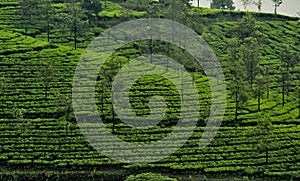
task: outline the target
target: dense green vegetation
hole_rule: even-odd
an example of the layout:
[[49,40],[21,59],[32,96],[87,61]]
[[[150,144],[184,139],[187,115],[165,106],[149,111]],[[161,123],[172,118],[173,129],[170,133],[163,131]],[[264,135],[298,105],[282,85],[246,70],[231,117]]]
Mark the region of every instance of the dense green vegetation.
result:
[[[127,180],[147,178],[162,179],[160,175],[150,174],[136,175],[145,172],[158,173],[182,180],[217,179],[300,180],[300,118],[299,105],[300,66],[299,62],[300,38],[300,25],[297,18],[279,15],[255,13],[245,16],[246,12],[213,9],[191,8],[178,0],[165,3],[138,1],[100,1],[98,5],[84,4],[83,0],[75,3],[27,0],[31,7],[44,7],[31,9],[30,19],[22,13],[22,0],[0,0],[0,96],[0,180],[30,179],[71,180],[69,179]],[[130,60],[144,54],[155,53],[167,55],[184,65],[192,75],[199,93],[201,109],[197,128],[187,143],[169,157],[151,164],[125,164],[111,159],[96,151],[86,140],[77,125],[72,112],[71,99],[73,76],[79,59],[90,41],[106,29],[124,21],[142,17],[164,17],[181,22],[192,28],[210,44],[222,64],[227,83],[227,105],[223,123],[214,140],[204,149],[197,148],[209,114],[210,98],[210,90],[208,81],[201,67],[196,65],[186,52],[173,45],[158,41],[142,41],[129,44],[121,48],[110,57],[99,74],[99,80],[96,86],[96,97],[99,113],[113,133],[125,141],[141,144],[162,139],[171,132],[177,122],[181,104],[178,91],[170,81],[158,76],[146,76],[138,80],[131,88],[131,103],[137,115],[149,115],[149,98],[154,95],[164,96],[167,106],[167,113],[160,124],[150,129],[141,130],[132,128],[122,123],[114,113],[111,104],[111,83],[114,75]],[[124,148],[124,152],[133,157],[134,153]],[[50,16],[40,16],[40,11]],[[182,134],[186,131],[183,127]]]

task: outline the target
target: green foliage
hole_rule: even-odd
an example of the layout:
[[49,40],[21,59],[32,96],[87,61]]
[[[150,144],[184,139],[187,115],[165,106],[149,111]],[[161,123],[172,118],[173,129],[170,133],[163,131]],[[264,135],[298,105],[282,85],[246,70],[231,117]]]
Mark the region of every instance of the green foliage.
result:
[[81,4],[82,8],[87,10],[88,12],[89,10],[89,15],[92,15],[93,12],[97,17],[98,15],[98,14],[102,9],[102,5],[99,0],[82,0]]
[[258,121],[258,125],[253,129],[251,135],[253,135],[258,142],[256,145],[256,149],[261,152],[263,152],[267,155],[265,155],[266,162],[265,160],[266,165],[268,165],[268,159],[269,155],[268,154],[269,150],[276,148],[278,148],[279,145],[276,144],[276,142],[272,141],[273,137],[274,127],[273,127],[271,118],[268,115],[261,120]]
[[121,7],[120,5],[109,2],[107,2],[107,7],[102,10],[102,11],[98,13],[99,17],[114,18],[126,17],[132,15],[134,17],[143,17],[146,13],[142,11],[142,12],[135,11],[126,9]]
[[228,43],[231,48],[230,49],[230,56],[231,54],[230,61],[230,73],[232,74],[233,78],[232,77],[233,81],[230,85],[230,88],[232,97],[234,97],[235,101],[235,123],[238,123],[238,110],[242,109],[243,105],[247,102],[249,94],[248,93],[248,87],[246,82],[245,81],[246,74],[245,73],[246,71],[245,67],[244,62],[240,60],[240,53],[239,55],[240,49],[239,51],[240,44],[240,40],[236,38],[232,38]]
[[255,95],[256,96],[258,101],[257,103],[258,107],[257,110],[260,111],[261,109],[260,110],[261,104],[261,98],[266,87],[265,85],[266,81],[266,80],[263,75],[259,74],[255,77],[255,81],[256,80],[254,87],[254,91]]
[[250,84],[251,87],[251,89],[253,84],[255,76],[259,73],[259,53],[260,55],[259,48],[259,44],[256,38],[253,37],[249,37],[244,39],[244,43],[242,45],[243,57],[246,68],[247,74],[247,78]]
[[19,108],[15,107],[13,108],[11,113],[13,118],[23,119],[24,117],[24,115],[26,111],[24,108]]
[[33,0],[21,0],[20,4],[19,4],[21,8],[19,9],[18,14],[20,14],[21,18],[21,23],[20,23],[23,28],[24,28],[25,32],[29,31],[28,30],[28,28],[30,28],[33,26],[35,26],[34,21],[35,23],[38,13],[38,7],[39,3],[37,1]]
[[127,177],[125,181],[159,181],[157,180],[162,181],[176,181],[177,179],[170,178],[166,176],[163,176],[159,174],[151,173],[141,173],[143,174],[139,174],[134,176],[135,175],[129,175],[131,176]]
[[[299,181],[299,109],[295,87],[299,84],[299,64],[281,60],[281,56],[289,57],[299,51],[299,23],[293,18],[268,14],[249,13],[256,17],[256,22],[237,23],[237,19],[247,13],[227,10],[192,8],[186,15],[189,19],[187,24],[203,35],[216,53],[222,66],[228,85],[228,100],[224,120],[218,133],[209,146],[202,150],[196,149],[205,127],[197,126],[193,135],[177,152],[158,162],[145,165],[126,165],[110,159],[93,149],[82,135],[76,124],[66,125],[72,116],[71,103],[71,91],[73,76],[77,62],[83,51],[82,49],[73,50],[73,30],[67,3],[53,3],[54,19],[50,24],[51,30],[51,44],[45,42],[47,34],[47,22],[43,14],[43,20],[32,21],[33,26],[28,26],[28,32],[24,34],[24,28],[12,27],[21,17],[15,11],[22,7],[15,2],[1,2],[0,58],[1,74],[0,84],[4,83],[1,96],[0,117],[1,180],[27,179],[32,180],[42,179],[83,180],[95,179],[114,180],[124,180],[129,173],[154,172],[168,173],[181,176],[185,174],[197,177],[220,179],[238,177],[238,180],[257,179],[283,180],[291,178]],[[131,94],[132,102],[136,112],[142,115],[149,113],[148,99],[160,91],[152,91],[155,84],[161,90],[171,89],[163,93],[171,114],[163,121],[175,122],[180,109],[180,101],[175,100],[176,92],[168,81],[161,80],[156,76],[149,76],[141,79],[135,83]],[[168,45],[153,40],[153,52],[168,55],[186,66],[193,76],[199,93],[201,109],[199,121],[204,126],[209,114],[210,103],[209,84],[200,67],[195,66],[188,56],[177,47],[169,46],[172,50],[167,53]],[[92,14],[91,25],[87,12],[83,11],[78,19],[89,24],[84,33],[78,37],[79,47],[86,47],[90,40],[107,28],[122,21],[125,16],[130,20],[136,11],[107,1],[106,13],[114,12],[113,7],[120,8],[119,16],[99,16],[99,21]],[[175,128],[166,122],[162,125],[144,130],[133,129],[127,125],[120,123],[114,125],[116,134],[120,139],[137,144],[144,144],[163,139]],[[111,71],[114,76],[126,62],[149,51],[147,41],[139,43],[142,48],[138,48],[139,41],[123,47],[107,61],[103,69]],[[112,128],[110,86],[113,76],[106,75],[106,79],[99,79],[99,95],[96,99],[104,102],[101,106],[108,130]],[[139,5],[139,11],[153,12],[153,17],[165,16],[172,11],[171,6],[161,3],[154,3],[145,10],[146,3]],[[44,80],[39,77],[44,66],[49,60],[53,60],[52,67],[55,71],[55,81],[49,81],[49,93],[45,100]],[[250,58],[259,52],[259,65],[255,69],[253,89],[249,89],[249,75],[244,57]],[[286,92],[285,108],[281,106],[281,66],[286,71],[287,64],[289,68],[288,83],[290,95]],[[246,134],[255,126],[262,113],[269,114],[273,125],[268,136],[270,126],[262,124],[253,129],[264,130],[252,137]],[[239,120],[240,127],[234,124],[235,107],[234,92],[247,88],[238,98]],[[267,75],[270,95],[266,99],[263,93],[266,74]],[[12,112],[17,112],[13,107],[27,110],[22,116],[11,116]],[[264,172],[265,166],[265,147],[268,148],[268,169]],[[128,156],[137,157],[131,150],[120,148],[121,152],[126,152]],[[258,96],[261,95],[261,112],[257,112]],[[240,35],[230,33],[233,28],[241,28]],[[269,147],[265,146],[265,138],[276,145]],[[177,17],[173,18],[184,22],[186,17]],[[66,132],[67,127],[73,127],[72,132]],[[52,92],[59,92],[61,100]],[[100,90],[103,82],[106,90]],[[234,74],[243,75],[235,79]],[[106,2],[101,1],[103,10]],[[152,152],[153,156],[162,153]],[[241,103],[247,98],[247,104]],[[250,94],[256,95],[255,100]],[[284,44],[290,44],[286,48]],[[186,129],[182,128],[182,134]]]
[[41,62],[41,67],[39,77],[41,80],[41,82],[43,82],[45,90],[45,98],[47,98],[49,89],[50,88],[49,86],[51,81],[54,81],[54,78],[56,73],[53,67],[53,60],[51,59],[52,60],[48,60],[45,62]]
[[233,10],[235,9],[234,4],[232,0],[213,0],[211,6],[212,8],[225,9]]
[[257,33],[256,21],[254,17],[252,15],[248,14],[244,16],[243,16],[239,22],[238,27],[237,25],[236,29],[233,29],[233,31],[236,37],[242,40],[243,40],[248,37],[257,37]]

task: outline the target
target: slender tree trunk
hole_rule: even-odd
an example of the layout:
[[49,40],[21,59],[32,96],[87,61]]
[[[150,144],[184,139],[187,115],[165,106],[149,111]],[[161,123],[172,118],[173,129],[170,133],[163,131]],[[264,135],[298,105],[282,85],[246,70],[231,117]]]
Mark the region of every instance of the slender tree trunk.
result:
[[111,107],[112,121],[112,132],[114,135],[115,131],[115,119],[113,107],[113,96],[112,94]]
[[45,86],[45,98],[47,98],[48,94],[48,83],[46,81]]
[[198,0],[198,7],[200,7],[200,0]]
[[102,83],[102,91],[101,95],[102,93],[101,98],[102,98],[101,101],[101,111],[103,115],[104,109],[104,83]]
[[261,97],[261,86],[259,87],[258,100],[258,111],[260,111]]
[[67,120],[66,125],[66,134],[68,134],[68,132],[69,128],[68,130],[69,124]]
[[[141,46],[141,42],[139,40],[138,46],[139,54],[141,57],[142,53]],[[128,57],[128,59],[129,59],[129,58]]]
[[251,90],[253,87],[253,75],[254,77],[253,72],[253,56],[251,59],[250,72],[250,82]]
[[267,88],[267,100],[269,97],[269,68],[267,68],[266,73],[266,77],[267,75],[266,80],[266,82],[267,86],[266,84]]
[[181,94],[182,104],[184,101],[184,99],[183,94],[184,96],[183,91],[184,91],[183,86],[183,71],[181,71]]
[[74,48],[77,49],[77,28],[75,26],[74,37]]
[[49,43],[50,41],[50,23],[48,19],[47,24],[47,39]]
[[61,30],[61,44],[63,44],[63,27]]
[[78,30],[77,27],[78,29],[77,25],[78,27],[77,22],[77,13],[75,9],[74,11],[75,15],[74,16],[75,20],[74,18],[74,48],[77,49],[77,32]]
[[286,73],[286,78],[285,83],[286,91],[286,95],[289,96],[289,66],[287,62]]
[[236,90],[235,93],[235,123],[237,123],[238,119],[238,90]]
[[266,149],[266,165],[268,168],[268,149]]
[[236,85],[235,90],[235,123],[237,123],[238,119],[238,83],[237,78],[237,74],[235,71],[234,75],[235,79],[235,87]]
[[[168,56],[169,56],[170,52],[170,44],[168,42],[167,55]],[[166,58],[167,62],[167,66],[166,67],[168,72],[169,64],[169,60],[167,56],[167,60]]]
[[282,73],[282,105],[284,108],[285,104],[285,79],[284,70]]
[[153,41],[151,36],[149,41],[150,47],[150,63],[152,63],[152,59],[153,49]]
[[298,108],[299,109],[298,114],[298,119],[300,119],[300,98],[297,99],[299,99]]
[[300,119],[300,98],[297,99],[299,99],[298,108],[299,109],[298,112],[298,119]]

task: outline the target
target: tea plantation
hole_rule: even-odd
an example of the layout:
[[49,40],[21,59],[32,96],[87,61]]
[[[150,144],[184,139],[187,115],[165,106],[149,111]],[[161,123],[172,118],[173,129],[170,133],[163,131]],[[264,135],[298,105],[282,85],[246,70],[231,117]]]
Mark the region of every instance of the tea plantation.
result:
[[[72,100],[72,89],[74,73],[77,65],[86,48],[93,39],[110,27],[129,20],[148,17],[164,17],[177,20],[168,16],[170,11],[167,6],[155,2],[137,5],[134,1],[99,1],[102,10],[91,16],[80,8],[84,1],[79,1],[72,7],[79,7],[69,10],[72,6],[66,1],[51,1],[50,5],[53,16],[51,20],[35,18],[33,14],[30,21],[24,21],[21,0],[0,0],[0,180],[7,180],[123,180],[148,179],[153,178],[169,180],[166,176],[179,180],[300,180],[300,174],[300,54],[300,23],[298,18],[262,13],[249,13],[254,20],[253,25],[257,33],[254,37],[259,40],[258,47],[247,48],[247,38],[241,39],[234,54],[232,43],[242,30],[243,17],[247,17],[245,12],[197,8],[181,9],[186,19],[179,17],[179,21],[192,28],[209,43],[220,61],[226,79],[227,91],[226,109],[222,124],[215,137],[204,149],[197,148],[209,117],[211,100],[210,85],[206,76],[201,67],[182,49],[164,42],[146,40],[127,44],[111,55],[99,71],[95,94],[99,114],[110,131],[119,138],[125,141],[137,144],[143,144],[160,140],[167,136],[174,130],[180,116],[181,102],[180,92],[172,82],[161,76],[155,75],[144,76],[134,83],[129,96],[132,108],[138,116],[151,115],[149,101],[152,96],[159,95],[163,97],[167,106],[165,115],[159,124],[149,129],[135,129],[123,123],[113,111],[111,89],[113,78],[129,61],[147,54],[154,53],[169,56],[183,65],[190,74],[198,91],[200,110],[197,125],[191,137],[173,154],[157,162],[146,164],[127,164],[112,159],[97,151],[84,137],[73,115]],[[257,64],[249,68],[246,63],[232,64],[232,57],[237,56],[242,61],[251,49],[256,51],[248,54],[257,59]],[[63,16],[74,11],[81,12],[80,16],[63,23]],[[234,75],[239,71],[234,66],[241,66],[243,82],[238,82]],[[134,158],[139,156],[125,147],[118,150]],[[176,78],[179,74],[178,70],[172,69],[168,72]],[[174,141],[174,145],[168,145],[163,149],[168,150],[179,146]],[[162,153],[154,152],[146,156],[155,158]],[[178,134],[185,134],[188,130],[183,127]],[[78,23],[78,27],[68,27],[73,22]],[[144,67],[143,71],[150,71],[153,67]],[[263,83],[258,82],[260,74],[263,78]],[[252,67],[254,72],[247,74]]]

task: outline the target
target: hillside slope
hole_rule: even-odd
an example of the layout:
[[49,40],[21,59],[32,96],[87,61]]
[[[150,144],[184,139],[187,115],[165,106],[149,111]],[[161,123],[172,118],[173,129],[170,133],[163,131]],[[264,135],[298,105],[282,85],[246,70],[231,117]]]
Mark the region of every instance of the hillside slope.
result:
[[[143,172],[158,172],[176,177],[183,177],[187,174],[196,179],[213,178],[239,178],[281,180],[300,179],[300,124],[298,104],[294,89],[299,83],[300,67],[299,62],[293,69],[291,76],[291,88],[286,96],[286,105],[282,106],[280,71],[280,56],[286,44],[292,44],[299,53],[300,47],[300,25],[298,21],[291,20],[261,21],[256,22],[263,36],[261,66],[269,69],[269,97],[264,93],[261,102],[261,111],[257,111],[257,100],[252,96],[239,115],[239,124],[234,123],[234,100],[228,88],[227,107],[223,123],[214,140],[204,149],[197,149],[209,111],[200,112],[199,124],[191,138],[180,149],[170,156],[158,162],[145,165],[141,164],[129,165],[115,161],[96,151],[87,141],[73,119],[68,120],[70,101],[74,72],[85,47],[96,34],[124,19],[115,16],[102,18],[100,22],[103,27],[89,28],[87,38],[81,37],[79,49],[74,50],[72,37],[65,38],[64,43],[60,42],[59,28],[53,35],[53,42],[46,42],[46,32],[39,30],[33,30],[26,33],[20,28],[15,26],[20,18],[14,14],[18,7],[18,2],[14,0],[0,0],[0,83],[1,87],[0,114],[0,177],[5,180],[27,178],[33,180],[39,178],[55,180],[59,178],[67,180],[74,178],[89,179],[124,180],[126,176]],[[133,104],[139,114],[149,114],[148,100],[144,97],[150,97],[154,94],[162,94],[168,102],[168,109],[169,113],[162,124],[151,129],[141,130],[133,129],[119,122],[115,126],[115,133],[120,138],[129,142],[144,143],[158,140],[168,135],[173,129],[178,117],[179,97],[173,85],[164,79],[149,76],[139,80],[133,87]],[[222,63],[228,86],[231,82],[230,73],[228,40],[232,37],[230,33],[232,28],[238,25],[238,21],[216,21],[212,15],[207,27],[203,28],[202,35],[211,46]],[[265,162],[265,153],[257,151],[256,147],[258,140],[254,137],[250,137],[249,132],[261,121],[263,114],[271,117],[274,128],[271,140],[277,146],[269,150],[268,166]],[[100,113],[105,119],[108,129],[112,129],[110,83],[108,82],[103,90],[99,84],[97,88],[99,92],[97,99]],[[122,66],[130,59],[137,57],[147,49],[147,42],[142,42],[143,50],[138,49],[136,44],[125,46],[114,55]],[[198,72],[191,72],[194,76],[197,88],[200,93],[200,105],[205,108],[209,107],[209,86],[206,76]],[[114,61],[108,61],[106,67],[108,71],[112,66],[116,72],[120,69],[119,65],[115,66]],[[124,147],[121,151],[132,157],[136,156]],[[134,11],[133,16],[142,17],[144,13],[140,14]],[[121,7],[110,2],[111,6]],[[159,91],[153,91],[155,86]],[[182,134],[187,130],[182,129]]]

